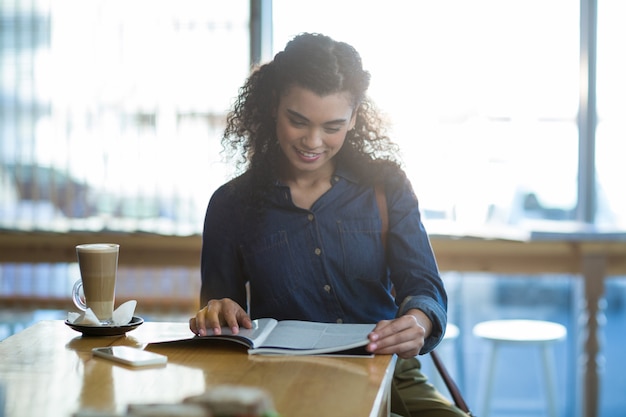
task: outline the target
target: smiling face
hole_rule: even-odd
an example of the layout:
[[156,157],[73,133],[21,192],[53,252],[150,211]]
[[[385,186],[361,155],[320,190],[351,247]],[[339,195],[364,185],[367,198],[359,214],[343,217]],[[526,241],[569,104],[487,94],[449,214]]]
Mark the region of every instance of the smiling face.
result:
[[276,113],[276,129],[278,141],[286,161],[286,165],[282,167],[282,173],[292,179],[308,176],[323,176],[332,174],[334,167],[332,159],[340,150],[345,140],[347,132],[354,127],[356,115],[349,93],[345,92],[331,94],[321,97],[310,90],[297,86],[292,86],[280,97]]

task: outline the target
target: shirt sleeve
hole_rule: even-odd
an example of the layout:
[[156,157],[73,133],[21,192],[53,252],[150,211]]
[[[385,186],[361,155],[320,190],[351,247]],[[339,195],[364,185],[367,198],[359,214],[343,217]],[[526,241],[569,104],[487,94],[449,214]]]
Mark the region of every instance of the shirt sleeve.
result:
[[418,201],[408,178],[403,174],[386,183],[386,194],[389,213],[389,230],[387,238],[387,256],[390,273],[390,278],[395,288],[397,303],[399,304],[398,315],[402,315],[411,309],[418,309],[425,313],[432,323],[432,331],[420,353],[427,353],[434,349],[444,337],[447,320],[447,296],[443,282],[440,276],[430,241],[421,220]]
[[202,241],[201,272],[201,286],[200,305],[205,306],[210,299],[230,298],[237,302],[242,308],[247,309],[247,302],[245,286],[247,280],[244,275],[239,258],[236,242],[237,237],[240,233],[237,208],[242,205],[236,203],[235,194],[224,185],[214,193],[209,203],[206,213]]

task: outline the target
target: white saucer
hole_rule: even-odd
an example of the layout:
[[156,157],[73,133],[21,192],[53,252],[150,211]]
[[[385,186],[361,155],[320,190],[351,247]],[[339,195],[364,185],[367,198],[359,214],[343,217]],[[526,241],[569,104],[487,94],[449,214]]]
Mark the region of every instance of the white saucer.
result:
[[82,333],[85,336],[117,336],[122,335],[129,331],[132,331],[144,322],[142,318],[134,316],[128,324],[123,325],[101,326],[85,325],[72,323],[67,320],[66,319],[65,324],[77,331]]

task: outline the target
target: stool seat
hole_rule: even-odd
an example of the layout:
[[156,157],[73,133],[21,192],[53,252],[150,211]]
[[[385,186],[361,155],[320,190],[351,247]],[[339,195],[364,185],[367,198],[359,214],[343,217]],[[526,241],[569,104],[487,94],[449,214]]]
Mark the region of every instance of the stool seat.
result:
[[452,340],[456,339],[459,335],[460,331],[458,327],[454,324],[450,323],[448,323],[445,331],[443,340]]
[[540,348],[542,355],[543,374],[545,383],[548,411],[548,416],[557,417],[556,393],[553,356],[551,349],[554,343],[565,338],[567,334],[565,326],[552,322],[537,320],[492,320],[476,324],[473,329],[473,334],[478,337],[490,342],[492,350],[489,356],[488,371],[483,403],[483,416],[488,417],[490,412],[491,396],[494,381],[496,361],[500,346],[512,344],[534,346]]
[[530,343],[535,344],[555,342],[565,338],[567,333],[566,328],[560,324],[551,322],[534,320],[494,320],[478,323],[473,329],[474,335],[481,338],[494,341],[517,343]]

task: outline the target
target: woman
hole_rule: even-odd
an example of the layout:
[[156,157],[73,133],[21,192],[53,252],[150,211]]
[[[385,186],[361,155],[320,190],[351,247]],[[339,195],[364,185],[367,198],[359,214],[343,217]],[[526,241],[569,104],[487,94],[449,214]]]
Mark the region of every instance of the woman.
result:
[[[191,331],[202,336],[208,328],[219,334],[221,326],[251,328],[251,319],[263,317],[331,322],[377,323],[369,338],[368,350],[377,354],[398,354],[391,411],[404,415],[459,415],[463,414],[443,399],[421,375],[416,355],[430,352],[442,339],[446,324],[447,296],[421,219],[417,201],[410,184],[395,158],[396,147],[384,133],[379,115],[366,95],[370,77],[354,47],[319,34],[302,34],[294,38],[273,60],[254,71],[242,88],[228,120],[222,144],[240,157],[245,173],[219,188],[212,197],[207,210],[203,235],[201,309],[190,321]],[[384,190],[390,226],[383,240],[376,188]]]

